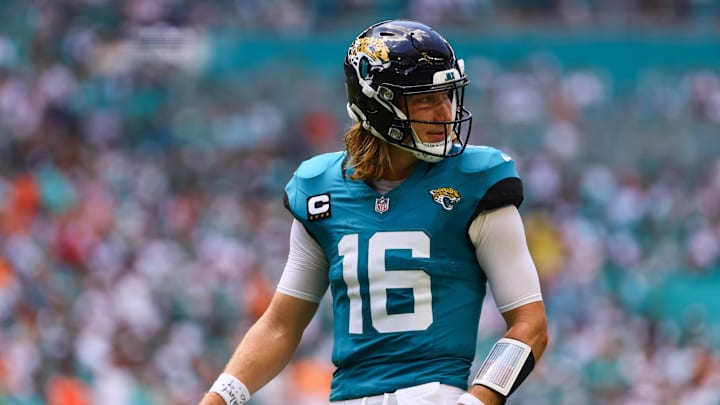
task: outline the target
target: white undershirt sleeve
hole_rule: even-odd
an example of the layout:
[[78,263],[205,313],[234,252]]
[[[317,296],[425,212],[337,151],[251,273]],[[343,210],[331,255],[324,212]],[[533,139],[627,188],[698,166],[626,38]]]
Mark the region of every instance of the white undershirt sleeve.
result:
[[276,290],[284,294],[316,303],[320,302],[329,285],[328,272],[328,261],[318,242],[313,238],[299,221],[293,220],[290,233],[290,242],[288,258]]
[[509,205],[480,214],[472,223],[468,232],[474,245],[478,262],[485,272],[495,301],[500,312],[506,312],[529,303],[542,300],[542,296],[537,271],[527,246],[527,242],[521,217],[515,205]]

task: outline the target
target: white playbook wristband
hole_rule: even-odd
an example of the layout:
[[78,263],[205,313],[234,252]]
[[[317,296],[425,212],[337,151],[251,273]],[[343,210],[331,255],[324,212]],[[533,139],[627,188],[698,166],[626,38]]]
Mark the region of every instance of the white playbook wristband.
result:
[[525,364],[532,355],[531,347],[525,343],[516,339],[508,338],[501,338],[494,345],[484,362],[481,366],[472,384],[485,386],[501,394],[502,396],[507,397],[512,389]]
[[222,372],[213,384],[209,391],[214,392],[221,396],[227,405],[241,405],[246,403],[250,398],[250,394],[248,389],[242,382],[232,375]]
[[457,402],[460,404],[467,405],[485,405],[482,401],[473,395],[469,393],[466,392],[460,396]]

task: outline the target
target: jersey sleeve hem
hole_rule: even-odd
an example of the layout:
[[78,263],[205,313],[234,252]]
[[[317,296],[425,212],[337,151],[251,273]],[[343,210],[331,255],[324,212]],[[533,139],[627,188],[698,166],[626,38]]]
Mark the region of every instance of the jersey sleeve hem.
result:
[[504,313],[522,306],[533,302],[537,302],[543,300],[541,293],[536,293],[529,295],[504,306],[498,306],[499,313]]
[[280,286],[278,286],[276,290],[279,292],[289,296],[319,304],[322,300],[322,296],[318,297],[314,295]]

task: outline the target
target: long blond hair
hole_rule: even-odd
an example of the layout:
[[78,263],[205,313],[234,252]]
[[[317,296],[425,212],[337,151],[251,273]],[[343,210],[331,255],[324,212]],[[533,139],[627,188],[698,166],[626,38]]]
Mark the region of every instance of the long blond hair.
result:
[[374,136],[358,123],[352,126],[345,134],[345,146],[348,153],[348,167],[354,168],[354,173],[349,177],[354,180],[374,181],[382,179],[385,174],[390,170],[391,166],[388,143]]

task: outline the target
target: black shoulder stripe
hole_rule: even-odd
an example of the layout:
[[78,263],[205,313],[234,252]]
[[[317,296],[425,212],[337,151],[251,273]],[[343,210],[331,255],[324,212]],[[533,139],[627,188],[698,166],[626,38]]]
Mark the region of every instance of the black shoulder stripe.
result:
[[[506,178],[496,183],[490,187],[480,201],[467,225],[466,234],[473,220],[482,212],[502,207],[508,205],[514,205],[519,208],[524,198],[522,183],[521,179],[513,177],[514,178]],[[467,241],[472,247],[472,243],[468,234]]]
[[491,186],[480,201],[476,209],[476,214],[485,211],[508,205],[520,206],[524,198],[522,181],[519,178],[513,177],[504,179]]

